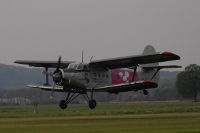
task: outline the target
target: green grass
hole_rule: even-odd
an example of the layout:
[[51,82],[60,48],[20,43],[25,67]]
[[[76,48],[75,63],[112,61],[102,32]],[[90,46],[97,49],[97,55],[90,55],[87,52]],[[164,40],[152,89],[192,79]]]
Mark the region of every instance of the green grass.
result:
[[0,133],[80,133],[123,133],[165,133],[200,133],[200,103],[186,102],[135,102],[133,103],[117,103],[99,104],[95,110],[91,110],[85,105],[70,105],[68,109],[65,111],[60,110],[56,105],[51,105],[45,106],[40,105],[36,114],[33,113],[33,106],[6,106],[0,107]]
[[33,106],[4,106],[0,107],[0,118],[7,117],[5,118],[36,117],[53,117],[74,116],[90,116],[111,115],[124,115],[129,114],[127,115],[138,114],[148,114],[169,113],[174,113],[195,112],[200,112],[200,103],[188,102],[182,102],[172,101],[170,102],[141,102],[121,103],[112,103],[98,104],[96,109],[92,110],[90,110],[86,104],[76,105],[69,105],[67,109],[68,110],[62,110],[57,106],[59,105],[40,105],[39,104],[37,113],[35,115],[33,112],[34,109]]

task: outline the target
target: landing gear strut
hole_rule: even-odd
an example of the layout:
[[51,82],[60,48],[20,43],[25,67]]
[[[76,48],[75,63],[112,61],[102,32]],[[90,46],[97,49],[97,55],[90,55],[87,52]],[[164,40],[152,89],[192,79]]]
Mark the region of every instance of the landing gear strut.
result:
[[94,109],[96,106],[96,102],[93,98],[93,88],[91,91],[91,95],[90,99],[87,93],[88,92],[82,93],[78,93],[69,91],[67,95],[66,100],[61,100],[59,104],[59,107],[64,110],[66,109],[69,103],[70,103],[79,96],[82,95],[84,99],[88,102],[88,105],[90,109]]
[[96,106],[96,102],[93,98],[93,88],[91,91],[91,99],[89,101],[89,107],[90,109],[94,109]]

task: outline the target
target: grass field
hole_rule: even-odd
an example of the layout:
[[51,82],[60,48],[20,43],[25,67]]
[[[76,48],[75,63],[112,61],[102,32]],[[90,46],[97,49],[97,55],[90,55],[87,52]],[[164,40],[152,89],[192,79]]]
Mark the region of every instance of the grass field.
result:
[[99,104],[95,110],[91,110],[85,105],[73,105],[69,106],[68,110],[64,111],[60,110],[56,105],[47,105],[39,106],[38,111],[35,115],[33,112],[33,106],[6,106],[0,107],[0,133],[77,133],[81,132],[86,133],[134,133],[132,132],[141,133],[200,133],[200,103],[186,102],[135,102],[133,103],[117,103]]

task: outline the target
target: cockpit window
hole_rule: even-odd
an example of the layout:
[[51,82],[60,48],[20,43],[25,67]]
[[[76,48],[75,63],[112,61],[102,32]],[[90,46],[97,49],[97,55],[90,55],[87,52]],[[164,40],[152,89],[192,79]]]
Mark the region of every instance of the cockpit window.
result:
[[73,70],[74,69],[74,65],[76,64],[69,64],[68,69],[69,70]]
[[68,70],[80,70],[78,71],[83,70],[87,69],[87,66],[85,64],[81,63],[72,63],[71,65],[70,63],[67,69]]
[[78,64],[75,64],[74,66],[74,70],[76,70],[78,66]]
[[83,70],[84,66],[83,64],[79,64],[77,68],[77,70]]

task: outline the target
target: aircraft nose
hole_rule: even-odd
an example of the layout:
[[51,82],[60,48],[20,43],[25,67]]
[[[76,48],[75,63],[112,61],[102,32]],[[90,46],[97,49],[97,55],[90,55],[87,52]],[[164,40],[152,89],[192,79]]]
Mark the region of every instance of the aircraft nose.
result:
[[72,73],[65,73],[64,76],[65,79],[68,80],[72,80],[74,78],[74,74]]

